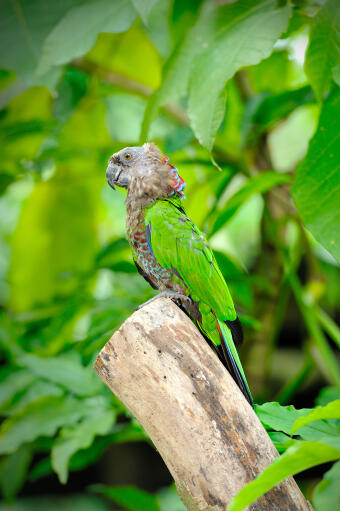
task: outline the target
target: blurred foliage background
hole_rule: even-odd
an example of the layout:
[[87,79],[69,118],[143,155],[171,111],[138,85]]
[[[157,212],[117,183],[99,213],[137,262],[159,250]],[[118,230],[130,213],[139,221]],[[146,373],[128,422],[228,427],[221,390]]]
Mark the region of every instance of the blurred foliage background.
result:
[[[295,473],[318,464],[296,478],[317,511],[336,509],[339,502],[339,462],[332,466],[330,462],[339,458],[340,376],[338,361],[340,302],[340,134],[340,16],[338,0],[248,0],[228,1],[206,0],[71,0],[58,2],[34,0],[1,0],[0,33],[0,146],[0,414],[0,486],[4,500],[0,510],[63,509],[98,511],[109,509],[179,511],[184,509],[171,483],[171,477],[140,425],[95,376],[92,366],[97,353],[127,316],[155,293],[136,272],[125,237],[124,192],[113,192],[104,181],[108,156],[124,147],[152,140],[170,157],[187,183],[185,207],[194,221],[207,234],[235,301],[246,334],[240,355],[257,404],[257,412],[283,457],[307,447],[316,453],[314,462],[295,468]],[[292,434],[293,421],[314,411],[313,428],[307,426]]]

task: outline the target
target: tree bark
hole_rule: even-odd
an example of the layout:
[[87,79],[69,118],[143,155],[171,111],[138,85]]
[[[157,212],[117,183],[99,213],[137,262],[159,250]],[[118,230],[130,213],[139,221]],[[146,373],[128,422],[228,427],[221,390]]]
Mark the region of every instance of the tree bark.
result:
[[[164,460],[175,481],[179,493],[188,511],[223,511],[234,495],[248,482],[252,480],[277,456],[277,452],[254,412],[223,365],[188,317],[169,299],[159,298],[133,314],[110,339],[99,354],[95,363],[95,370],[116,396],[123,402],[145,429]],[[253,511],[308,511],[312,508],[304,498],[293,478],[287,478],[248,508]]]

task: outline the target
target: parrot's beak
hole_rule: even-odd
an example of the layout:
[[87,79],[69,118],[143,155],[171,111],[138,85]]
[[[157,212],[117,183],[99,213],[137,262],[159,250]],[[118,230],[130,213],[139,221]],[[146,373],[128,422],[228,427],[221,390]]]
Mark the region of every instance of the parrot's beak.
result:
[[109,164],[106,170],[106,178],[108,183],[113,190],[115,190],[116,189],[114,185],[117,181],[119,176],[120,170],[119,168],[113,165]]

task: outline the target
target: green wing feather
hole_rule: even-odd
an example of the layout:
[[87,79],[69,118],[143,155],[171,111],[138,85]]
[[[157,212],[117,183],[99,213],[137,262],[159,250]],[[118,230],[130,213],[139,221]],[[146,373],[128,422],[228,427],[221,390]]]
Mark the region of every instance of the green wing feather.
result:
[[159,201],[150,208],[146,215],[146,224],[151,223],[151,246],[157,261],[166,268],[175,268],[189,289],[193,299],[198,298],[198,301],[213,310],[217,318],[223,321],[228,320],[232,321],[236,319],[236,314],[233,302],[226,283],[219,269],[212,251],[205,237],[186,215],[182,209],[178,209],[175,199]]
[[220,271],[212,251],[205,237],[187,216],[181,206],[180,200],[175,198],[159,201],[147,210],[145,221],[147,225],[151,224],[151,233],[150,246],[159,264],[164,267],[176,270],[187,287],[187,294],[191,296],[194,301],[199,302],[199,307],[202,317],[201,327],[205,334],[218,346],[222,343],[222,347],[228,368],[250,404],[253,404],[250,391],[233,339],[232,334],[225,321],[234,321],[237,317],[232,299],[226,283]]

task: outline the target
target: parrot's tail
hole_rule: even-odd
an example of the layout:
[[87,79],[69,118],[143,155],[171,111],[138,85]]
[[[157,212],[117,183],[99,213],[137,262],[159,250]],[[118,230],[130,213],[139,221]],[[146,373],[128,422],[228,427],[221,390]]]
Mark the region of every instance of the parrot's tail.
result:
[[221,340],[221,344],[225,363],[226,366],[232,376],[247,400],[253,408],[254,405],[253,400],[248,383],[247,382],[241,362],[238,355],[237,349],[236,349],[231,329],[224,322],[216,319],[217,326]]

